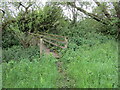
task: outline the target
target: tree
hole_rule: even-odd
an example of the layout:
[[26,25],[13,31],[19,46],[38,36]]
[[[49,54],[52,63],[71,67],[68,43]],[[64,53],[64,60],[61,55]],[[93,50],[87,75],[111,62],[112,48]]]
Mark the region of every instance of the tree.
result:
[[[105,2],[107,3],[103,5],[104,4],[97,1],[98,0],[93,0],[97,5],[98,8],[99,6],[101,10],[104,15],[101,17],[100,16],[95,14],[96,13],[91,13],[87,11],[80,7],[76,6],[76,4],[69,2],[66,4],[70,5],[70,6],[75,8],[79,11],[83,13],[88,16],[89,16],[95,20],[105,25],[110,25],[108,26],[113,25],[111,26],[116,25],[117,25],[118,28],[117,33],[117,38],[120,32],[120,1],[118,2],[111,2],[113,3],[107,2],[109,3]],[[112,7],[112,5],[115,7],[111,8],[115,10],[115,15],[112,15],[112,11],[111,13],[109,8],[107,8],[107,4],[111,4]]]
[[62,9],[58,6],[53,3],[46,4],[46,6],[42,8],[36,8],[36,9],[32,7],[34,3],[27,3],[27,5],[24,5],[20,2],[18,2],[14,3],[7,3],[9,6],[9,4],[14,5],[17,9],[18,7],[19,12],[18,13],[14,18],[10,12],[9,14],[11,15],[12,19],[7,16],[8,15],[4,16],[2,24],[2,30],[7,30],[8,28],[14,33],[13,35],[17,37],[15,38],[18,38],[21,43],[25,48],[28,47],[29,47],[30,43],[29,43],[30,41],[29,37],[31,32],[32,33],[45,32],[47,31],[52,32],[56,32],[57,30],[55,29],[59,26],[60,22],[60,19],[62,19]]

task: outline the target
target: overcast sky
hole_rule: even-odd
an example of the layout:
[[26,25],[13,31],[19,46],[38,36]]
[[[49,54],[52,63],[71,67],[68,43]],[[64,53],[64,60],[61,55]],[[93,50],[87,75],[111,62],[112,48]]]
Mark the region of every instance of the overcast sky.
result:
[[[63,13],[64,15],[70,19],[72,19],[73,15],[72,17],[72,13],[71,10],[66,7],[63,7],[62,5]],[[10,5],[8,6],[10,11],[13,12],[13,16],[18,14],[16,13],[20,11],[18,10],[14,7],[15,6]],[[46,2],[50,1],[48,0],[30,0],[33,1],[38,2],[36,4],[40,6],[40,5],[44,6]],[[91,5],[89,5],[91,6],[86,8],[85,6],[81,7],[83,8],[89,12],[92,12],[92,8],[90,7],[95,6],[94,2],[92,1]],[[78,19],[78,20],[82,17],[80,16],[85,16],[83,13],[79,12]],[[23,0],[25,1],[21,0],[17,0],[18,2],[21,1],[24,6],[26,1],[31,1],[29,0]],[[21,8],[25,9],[22,7],[21,7]],[[4,9],[6,8],[5,6]],[[7,0],[9,1],[11,0]],[[66,0],[66,1],[67,1],[68,0]],[[77,3],[76,4],[77,6]],[[79,5],[78,4],[78,6],[79,6]]]
[[[0,2],[15,2],[20,1],[24,2],[33,1],[37,1],[35,0],[1,0]],[[46,2],[46,1],[59,2],[63,2],[64,1],[69,2],[73,2],[75,0],[36,0],[39,1]],[[96,1],[103,2],[116,2],[120,1],[120,0],[98,0]],[[82,1],[87,2],[91,2],[93,0],[77,0],[80,2],[84,2]]]
[[[83,1],[89,1],[91,3],[89,7],[86,8],[85,6],[81,7],[83,8],[89,12],[92,12],[92,7],[95,7],[97,5],[92,1],[94,0],[77,0],[82,2]],[[68,8],[64,7],[62,7],[65,17],[66,16],[71,19],[72,19],[72,13]],[[50,1],[51,0],[30,0],[32,1],[38,2],[35,4],[41,5],[42,4],[44,6],[46,2]],[[9,9],[13,12],[18,12],[15,10],[17,9],[12,6],[9,6]],[[79,14],[78,20],[79,18],[80,20],[81,16],[85,16],[83,13],[79,12],[80,16]],[[31,1],[29,0],[17,0],[17,1],[21,1],[24,5],[24,2],[29,1]],[[63,0],[65,1],[74,1],[72,0]],[[6,0],[9,1],[14,1],[16,0]],[[105,0],[97,0],[100,1],[107,1]],[[80,6],[76,3],[76,4],[78,7]],[[58,2],[60,0],[57,0]],[[54,0],[51,1],[56,1]],[[110,0],[106,0],[108,1]],[[116,1],[117,1],[118,0],[116,0]],[[62,1],[62,0],[61,0],[61,1]]]

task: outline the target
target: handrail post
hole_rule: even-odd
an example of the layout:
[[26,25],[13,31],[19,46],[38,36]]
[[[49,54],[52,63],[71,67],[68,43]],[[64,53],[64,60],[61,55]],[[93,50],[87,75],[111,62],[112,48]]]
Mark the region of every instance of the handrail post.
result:
[[43,40],[40,36],[40,57],[42,54],[43,45],[42,47],[43,44]]
[[66,44],[65,42],[65,47],[66,49],[68,45],[68,41],[66,37],[65,36],[65,40]]

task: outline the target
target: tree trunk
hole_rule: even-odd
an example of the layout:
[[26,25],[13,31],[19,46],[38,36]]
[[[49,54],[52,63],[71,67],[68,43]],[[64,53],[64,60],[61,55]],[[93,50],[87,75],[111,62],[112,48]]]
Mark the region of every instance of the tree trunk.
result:
[[[105,7],[102,9],[102,10],[106,17],[110,19],[111,15],[109,14]],[[96,1],[98,0],[93,0],[100,8],[101,6],[100,2]]]
[[118,26],[117,37],[118,38],[120,39],[120,1],[118,2],[113,2],[113,5],[116,11],[117,19],[118,17],[118,22],[115,24]]
[[68,2],[69,5],[84,13],[85,15],[89,16],[95,20],[102,23],[103,24],[108,25],[109,23],[104,20],[96,15],[92,13],[90,13],[85,10],[81,8],[76,6],[76,5],[69,3]]

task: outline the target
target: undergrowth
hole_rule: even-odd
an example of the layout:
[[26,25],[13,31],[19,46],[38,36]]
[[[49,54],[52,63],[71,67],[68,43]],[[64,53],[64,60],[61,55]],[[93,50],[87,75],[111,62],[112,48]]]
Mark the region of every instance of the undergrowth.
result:
[[33,59],[33,61],[31,62],[27,59],[23,59],[19,61],[21,62],[11,60],[9,63],[4,63],[3,66],[3,87],[6,88],[47,88],[45,87],[50,88],[55,88],[58,86],[56,85],[58,74],[57,69],[55,63],[56,59],[50,55],[49,56],[45,55],[40,58],[41,59],[37,58]]
[[[105,36],[101,37],[103,36],[96,34],[94,34],[93,38],[90,34],[86,36],[87,38],[83,37],[83,41],[82,38],[78,37],[78,38],[73,37],[69,39],[69,44],[67,49],[60,51],[60,54],[63,56],[58,60],[53,57],[54,56],[48,55],[43,55],[43,56],[39,58],[39,48],[37,47],[33,47],[27,48],[25,49],[19,46],[14,46],[14,47],[3,50],[3,60],[8,62],[3,62],[3,87],[6,88],[54,88],[61,87],[57,85],[59,85],[68,87],[73,88],[117,88],[118,86],[118,65],[117,67],[118,61],[118,52],[117,43],[115,39],[110,37]],[[67,74],[65,76],[61,76],[61,75],[57,69],[56,62],[56,61],[60,61],[59,60],[63,62],[63,64],[62,68],[64,72],[62,72]],[[65,77],[67,81],[65,83],[64,81]]]
[[118,86],[118,66],[117,68],[118,62],[118,53],[117,42],[114,40],[112,39],[100,44],[97,44],[93,46],[92,47],[86,44],[82,45],[83,46],[78,46],[75,44],[71,46],[69,46],[69,49],[63,51],[63,56],[60,60],[64,62],[64,68],[68,75],[70,80],[74,80],[75,81],[74,86],[74,88],[117,88]]
[[39,56],[39,47],[35,46],[32,46],[28,48],[24,48],[21,46],[13,46],[13,47],[5,49],[3,49],[2,53],[3,55],[2,56],[3,62],[7,62],[11,60],[14,60],[19,61],[23,59],[27,59],[26,58],[30,60],[31,62],[32,60],[32,59],[40,57]]

